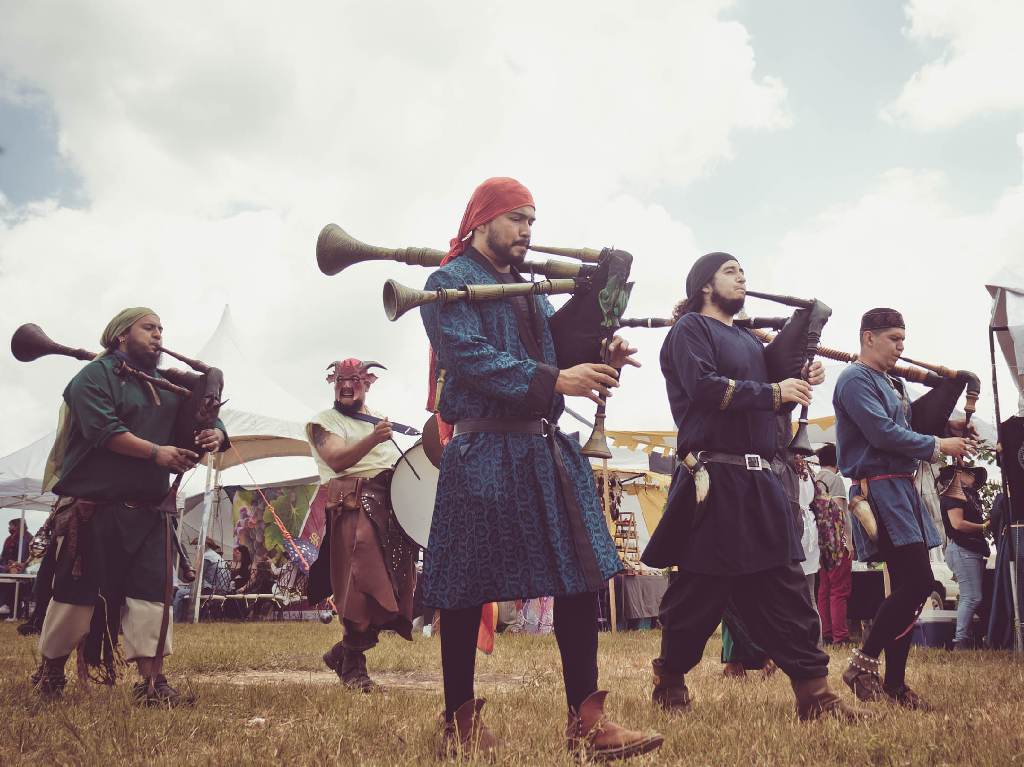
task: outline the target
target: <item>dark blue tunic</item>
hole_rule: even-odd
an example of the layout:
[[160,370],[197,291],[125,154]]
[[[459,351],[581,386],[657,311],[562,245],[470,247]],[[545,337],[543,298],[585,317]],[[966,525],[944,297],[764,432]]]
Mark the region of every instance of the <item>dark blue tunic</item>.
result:
[[[574,541],[549,442],[538,434],[471,433],[453,438],[443,452],[433,518],[421,583],[426,605],[450,609],[469,607],[492,601],[589,592]],[[533,317],[528,316],[526,302],[499,300],[474,303],[427,304],[421,308],[422,321],[445,376],[439,412],[448,423],[477,418],[558,419],[563,410],[563,397],[553,392],[557,373],[555,349],[547,320],[554,310],[544,297],[535,297]],[[590,465],[575,442],[560,434],[557,438],[602,580],[609,578],[622,567],[603,517]],[[482,255],[471,249],[431,275],[425,289],[459,288],[467,284],[492,284],[503,281]]]
[[[887,375],[865,365],[855,363],[847,367],[838,378],[833,397],[836,418],[837,456],[840,470],[845,477],[857,480],[896,474],[910,475],[916,471],[919,461],[932,459],[937,449],[936,437],[915,432],[910,428],[911,404],[904,392],[897,391]],[[893,547],[924,542],[930,549],[939,546],[941,541],[914,483],[907,479],[874,479],[869,482],[869,491],[878,522],[886,530]],[[853,516],[853,531],[858,559],[865,561],[879,558],[878,546],[868,538],[858,520]],[[860,491],[856,484],[851,489],[851,497]]]
[[[661,363],[673,416],[678,428],[677,447],[679,455],[704,450],[740,454],[757,454],[769,460],[776,453],[777,439],[775,404],[762,345],[749,332],[697,313],[687,313],[672,327],[661,349]],[[644,562],[657,567],[676,565],[688,572],[717,575],[739,575],[758,572],[804,559],[785,489],[773,471],[750,471],[730,464],[712,463],[707,466],[710,477],[710,494],[700,509],[696,509],[693,482],[684,466],[676,468],[664,516],[642,557]]]

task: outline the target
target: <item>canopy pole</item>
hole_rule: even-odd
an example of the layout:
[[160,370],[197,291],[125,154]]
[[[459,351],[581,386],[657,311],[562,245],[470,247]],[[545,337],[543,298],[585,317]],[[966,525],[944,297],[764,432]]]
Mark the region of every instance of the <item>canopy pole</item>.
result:
[[1011,599],[1013,603],[1013,648],[1015,653],[1019,654],[1024,651],[1024,638],[1021,631],[1020,596],[1020,585],[1018,581],[1019,567],[1018,559],[1019,547],[1018,535],[1021,525],[1015,524],[1013,503],[1006,475],[1002,465],[1003,452],[1000,437],[1001,417],[995,349],[995,332],[1000,331],[1009,331],[1009,326],[989,326],[989,342],[997,437],[995,454],[998,467],[999,465],[1002,489],[1007,515],[1005,531],[1009,538]]
[[215,467],[215,462],[219,464],[213,453],[208,453],[206,463],[207,467],[205,487],[200,526],[197,537],[194,567],[196,578],[192,585],[191,592],[191,623],[198,623],[200,608],[205,548],[205,541],[207,536],[212,502],[215,495],[219,495],[218,481],[220,472],[219,466]]

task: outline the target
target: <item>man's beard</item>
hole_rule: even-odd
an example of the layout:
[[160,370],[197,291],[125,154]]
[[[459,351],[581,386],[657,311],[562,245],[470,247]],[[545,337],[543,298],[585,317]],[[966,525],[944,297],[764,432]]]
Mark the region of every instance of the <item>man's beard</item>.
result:
[[499,261],[506,265],[519,267],[525,260],[526,253],[525,249],[523,254],[518,256],[514,254],[512,249],[516,246],[528,245],[530,241],[516,241],[507,246],[497,242],[493,234],[488,231],[486,239],[487,246],[491,253],[495,255]]
[[153,352],[148,344],[136,344],[130,343],[126,345],[125,354],[132,360],[143,370],[151,370],[156,368],[162,355],[162,351]]
[[710,297],[711,303],[716,306],[729,316],[734,316],[742,310],[745,302],[745,296],[737,298],[726,298],[720,294],[717,290],[712,290]]
[[337,399],[335,401],[335,408],[345,414],[349,415],[361,412],[364,404],[364,399],[354,399],[351,405],[345,405]]

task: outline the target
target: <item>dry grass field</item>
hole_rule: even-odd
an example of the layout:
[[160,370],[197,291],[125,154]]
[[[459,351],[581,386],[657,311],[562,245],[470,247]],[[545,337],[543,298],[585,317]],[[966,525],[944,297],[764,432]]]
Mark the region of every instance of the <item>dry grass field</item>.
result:
[[[194,709],[143,710],[133,706],[127,681],[112,689],[70,681],[64,702],[44,706],[35,699],[26,680],[37,662],[35,639],[18,637],[13,623],[0,625],[0,764],[40,767],[69,764],[102,765],[262,764],[431,765],[441,699],[438,639],[419,638],[411,644],[389,635],[370,656],[371,669],[390,689],[372,696],[346,691],[324,670],[319,655],[341,635],[336,624],[280,622],[276,623],[215,623],[176,627],[176,653],[169,665],[171,682],[200,696]],[[794,717],[789,683],[781,673],[767,679],[730,680],[721,677],[717,641],[709,643],[703,663],[688,678],[696,702],[692,713],[671,717],[650,706],[649,660],[658,649],[658,632],[634,632],[600,637],[601,685],[612,690],[612,714],[627,724],[655,727],[667,736],[665,746],[653,755],[633,760],[631,764],[772,765],[1001,765],[1024,764],[1024,735],[1022,731],[1024,666],[1004,653],[915,650],[911,660],[911,682],[937,706],[932,713],[903,712],[878,704],[876,721],[852,728],[830,721],[802,725]],[[503,742],[502,765],[570,765],[560,736],[566,713],[554,638],[499,636],[493,657],[478,656],[479,694],[487,698],[486,717]],[[836,685],[846,654],[835,653],[831,676]]]

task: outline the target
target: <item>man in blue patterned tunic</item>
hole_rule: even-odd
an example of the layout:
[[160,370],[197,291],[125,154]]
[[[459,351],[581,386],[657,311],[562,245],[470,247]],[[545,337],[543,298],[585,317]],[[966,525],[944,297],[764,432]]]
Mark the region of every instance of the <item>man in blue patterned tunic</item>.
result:
[[[855,514],[853,528],[858,556],[863,561],[886,561],[892,592],[881,604],[861,648],[855,651],[843,679],[862,701],[887,700],[911,709],[927,709],[927,702],[904,682],[913,625],[934,584],[928,550],[940,545],[940,539],[913,481],[919,460],[936,460],[940,454],[961,457],[973,453],[976,445],[971,437],[923,435],[910,429],[911,406],[903,382],[888,375],[902,355],[906,332],[902,314],[890,308],[875,308],[863,315],[860,328],[861,342],[858,360],[839,375],[833,397],[836,418],[837,454],[840,472],[854,480],[851,508],[861,495],[869,501],[877,528],[876,540],[871,540]],[[879,675],[879,657],[884,650],[886,656],[884,682]],[[963,423],[949,422],[947,431],[963,431]]]
[[[596,399],[617,385],[615,366],[630,362],[631,348],[617,338],[609,346],[612,366],[586,363],[560,371],[548,319],[554,310],[544,297],[475,302],[429,303],[420,309],[443,385],[438,394],[437,411],[455,429],[443,452],[436,501],[421,585],[425,604],[440,608],[445,707],[441,752],[450,755],[494,755],[498,742],[479,716],[483,701],[473,695],[475,647],[482,606],[487,602],[554,595],[554,630],[561,654],[569,713],[567,746],[592,758],[622,758],[659,748],[662,736],[628,730],[609,720],[602,709],[606,692],[597,690],[597,592],[621,567],[600,507],[590,466],[576,443],[556,429],[565,394]],[[485,180],[474,192],[445,265],[428,278],[426,290],[523,281],[517,269],[525,257],[536,210],[529,191],[511,178]]]
[[[653,661],[655,703],[669,711],[686,711],[691,702],[683,676],[699,663],[706,643],[729,605],[768,655],[791,680],[799,719],[816,719],[826,714],[850,721],[862,713],[847,707],[828,685],[828,657],[817,645],[821,627],[799,562],[804,558],[786,490],[770,464],[779,444],[776,418],[811,399],[811,386],[825,379],[820,362],[807,369],[807,379],[769,380],[764,349],[750,333],[734,325],[733,317],[744,305],[746,276],[735,258],[719,251],[699,258],[686,277],[686,299],[675,308],[677,318],[662,347],[661,363],[673,416],[678,428],[677,449],[680,456],[694,455],[703,467],[693,477],[682,463],[675,471],[665,513],[642,556],[644,562],[655,567],[678,566],[679,572],[663,596],[659,617],[663,626],[661,656]],[[707,498],[697,499],[697,477],[710,479]]]

